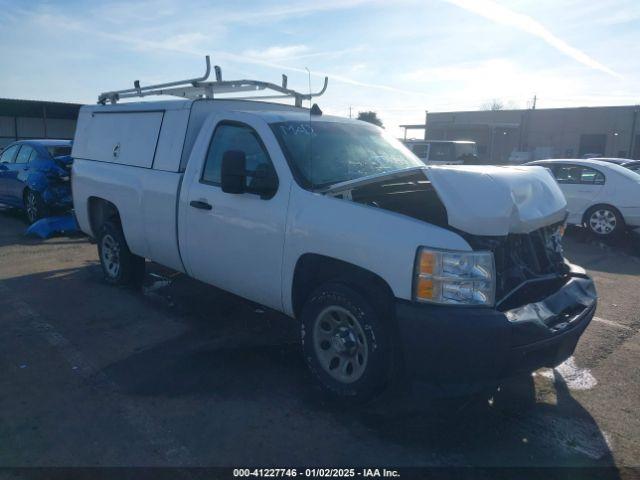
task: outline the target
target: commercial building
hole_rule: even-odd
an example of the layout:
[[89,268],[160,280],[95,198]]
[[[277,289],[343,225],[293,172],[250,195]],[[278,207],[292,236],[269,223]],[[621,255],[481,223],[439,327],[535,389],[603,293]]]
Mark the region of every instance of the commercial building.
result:
[[602,156],[640,159],[640,105],[626,106],[590,107],[485,111],[470,111],[426,113],[426,123],[418,125],[401,125],[405,130],[405,139],[411,129],[425,130],[424,138],[432,140],[470,140],[476,142],[480,159],[489,163],[506,163],[512,152],[528,152],[529,159],[548,158],[577,158],[591,154]]
[[0,99],[0,149],[7,144],[19,139],[42,138],[72,139],[74,135],[77,116],[81,105],[77,104],[41,101],[10,99]]

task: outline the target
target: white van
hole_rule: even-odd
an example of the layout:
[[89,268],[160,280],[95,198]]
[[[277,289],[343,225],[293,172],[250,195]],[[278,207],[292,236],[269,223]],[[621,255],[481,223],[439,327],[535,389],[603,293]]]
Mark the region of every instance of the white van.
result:
[[[201,98],[193,99],[86,106],[81,109],[73,147],[73,195],[77,218],[82,230],[96,239],[104,276],[112,284],[136,283],[143,273],[146,258],[283,313],[300,322],[304,358],[322,386],[339,398],[364,400],[378,393],[394,379],[418,380],[456,386],[492,382],[509,375],[557,365],[570,355],[597,308],[594,285],[583,269],[569,264],[563,257],[559,241],[566,216],[566,202],[555,181],[543,167],[427,167],[385,131],[367,123],[325,115],[316,107],[309,109],[260,101]],[[190,81],[173,94],[199,96],[247,83]],[[301,100],[311,98],[272,84],[254,82]],[[100,100],[115,102],[130,92],[105,93]],[[133,96],[160,91],[136,87]]]

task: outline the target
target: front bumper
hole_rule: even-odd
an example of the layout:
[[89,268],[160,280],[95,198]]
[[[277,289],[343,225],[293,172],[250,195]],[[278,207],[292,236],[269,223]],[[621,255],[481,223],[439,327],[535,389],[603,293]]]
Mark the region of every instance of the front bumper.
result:
[[531,372],[542,367],[555,367],[571,356],[581,335],[594,316],[597,300],[594,282],[578,267],[572,267],[571,272],[562,287],[541,300],[505,311],[488,308],[442,306],[421,304],[400,300],[396,301],[396,315],[406,371],[413,379],[439,385],[463,388],[479,384],[486,385],[515,374]]
[[44,190],[42,194],[43,199],[46,204],[53,207],[71,207],[73,203],[70,184],[68,182],[60,184],[47,186]]

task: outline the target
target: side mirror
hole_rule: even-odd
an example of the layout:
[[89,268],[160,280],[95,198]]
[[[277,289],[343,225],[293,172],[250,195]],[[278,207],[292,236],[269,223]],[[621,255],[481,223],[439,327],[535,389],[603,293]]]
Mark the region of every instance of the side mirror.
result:
[[247,174],[246,169],[246,157],[244,152],[235,150],[229,150],[224,153],[223,156],[221,168],[221,188],[224,193],[239,194],[246,192],[246,178]]
[[278,187],[278,180],[274,170],[271,164],[262,163],[257,166],[256,170],[250,173],[252,178],[247,189],[249,193],[254,193],[260,196],[260,199],[267,200],[273,197],[277,191]]

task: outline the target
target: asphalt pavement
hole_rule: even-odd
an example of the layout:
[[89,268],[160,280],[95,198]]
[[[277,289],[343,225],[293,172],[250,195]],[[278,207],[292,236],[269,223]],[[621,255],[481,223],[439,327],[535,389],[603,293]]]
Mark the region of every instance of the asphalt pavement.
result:
[[0,466],[310,466],[617,466],[622,479],[629,475],[623,467],[640,466],[640,241],[629,236],[613,244],[600,243],[580,229],[569,229],[564,241],[567,258],[586,268],[595,280],[600,298],[596,317],[583,336],[573,357],[555,370],[543,369],[529,377],[508,381],[494,392],[463,398],[439,398],[417,391],[390,394],[366,406],[348,409],[327,401],[306,370],[299,345],[299,328],[294,320],[151,263],[143,291],[108,286],[102,279],[95,246],[82,236],[42,240],[23,237],[26,224],[16,211],[1,211],[0,216],[0,396]]

